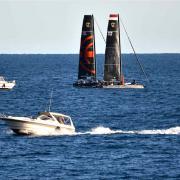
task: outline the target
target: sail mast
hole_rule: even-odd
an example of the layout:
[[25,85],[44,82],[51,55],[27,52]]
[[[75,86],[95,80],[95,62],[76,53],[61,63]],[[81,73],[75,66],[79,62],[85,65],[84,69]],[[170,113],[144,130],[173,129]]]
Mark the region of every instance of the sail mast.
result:
[[123,75],[122,66],[122,59],[121,46],[121,42],[120,33],[121,35],[120,26],[120,20],[119,22],[120,17],[119,19],[119,13],[118,16],[118,22],[119,36],[119,44],[120,58],[120,83],[124,84],[122,83],[125,83],[121,81],[125,81],[122,79],[124,79]]
[[93,42],[94,48],[94,56],[95,70],[95,81],[97,78],[97,68],[96,55],[95,41],[95,36],[94,23],[94,17],[92,13],[93,25],[93,31],[94,39],[93,40],[94,44]]

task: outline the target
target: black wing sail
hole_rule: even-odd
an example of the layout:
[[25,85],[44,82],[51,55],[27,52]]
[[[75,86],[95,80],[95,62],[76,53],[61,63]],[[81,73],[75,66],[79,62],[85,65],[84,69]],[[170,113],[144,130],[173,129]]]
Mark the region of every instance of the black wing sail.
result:
[[86,79],[89,77],[96,79],[96,67],[95,50],[95,46],[94,27],[94,20],[93,15],[84,15],[81,38],[80,48],[79,63],[79,68],[78,79]]
[[109,19],[107,34],[106,43],[105,57],[104,72],[104,81],[111,81],[113,80],[120,81],[121,73],[121,59],[120,40],[120,34],[119,19],[119,15],[117,14],[110,14]]

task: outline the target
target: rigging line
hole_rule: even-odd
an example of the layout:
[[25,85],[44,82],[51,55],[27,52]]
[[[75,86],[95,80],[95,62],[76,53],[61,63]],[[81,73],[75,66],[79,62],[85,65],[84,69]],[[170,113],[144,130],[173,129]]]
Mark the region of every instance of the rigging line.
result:
[[50,110],[52,102],[53,91],[53,87],[50,95],[50,100],[48,110],[50,113]]
[[147,75],[142,65],[139,60],[134,48],[130,38],[125,27],[123,22],[121,18],[120,19],[120,20],[122,24],[124,30],[128,39],[133,51],[137,61],[141,69],[145,76],[147,81],[149,82],[148,76]]
[[97,25],[99,31],[105,43],[106,43],[105,37],[104,36],[102,32],[98,23],[97,22],[95,16],[94,18],[95,22]]

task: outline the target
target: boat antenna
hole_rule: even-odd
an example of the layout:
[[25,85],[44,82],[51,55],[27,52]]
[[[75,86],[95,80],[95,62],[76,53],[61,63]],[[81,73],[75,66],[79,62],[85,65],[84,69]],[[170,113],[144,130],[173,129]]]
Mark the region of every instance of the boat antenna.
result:
[[122,20],[122,18],[120,18],[120,21],[122,25],[126,35],[128,39],[132,49],[134,53],[136,59],[143,73],[146,78],[146,79],[149,83],[149,81],[148,77],[142,65],[139,60],[135,50],[133,46],[132,42],[128,34],[124,24]]
[[94,18],[95,22],[102,37],[105,43],[106,43],[105,37],[104,36],[98,23],[95,17]]
[[49,103],[48,111],[49,113],[51,108],[52,102],[53,91],[53,87],[51,91]]

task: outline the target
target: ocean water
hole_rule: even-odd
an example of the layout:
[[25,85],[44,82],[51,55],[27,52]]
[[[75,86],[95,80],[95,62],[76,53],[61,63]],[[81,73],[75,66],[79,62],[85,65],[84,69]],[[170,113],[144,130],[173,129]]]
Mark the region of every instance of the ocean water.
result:
[[[73,87],[72,84],[77,78],[78,55],[0,55],[0,74],[11,80],[15,79],[17,84],[13,90],[9,91],[0,91],[0,113],[13,115],[30,116],[34,115],[38,112],[47,109],[51,90],[53,89],[53,100],[51,110],[57,112],[61,112],[71,116],[76,128],[76,134],[67,136],[49,136],[45,137],[25,136],[19,136],[15,135],[11,132],[3,121],[0,121],[0,179],[43,179],[109,179],[180,179],[180,69],[180,54],[144,54],[139,55],[141,61],[149,77],[149,82],[146,81],[137,64],[133,55],[127,54],[123,56],[123,67],[126,81],[135,79],[146,85],[146,89],[78,89]],[[103,75],[103,67],[104,55],[97,55],[98,77],[100,80]]]

